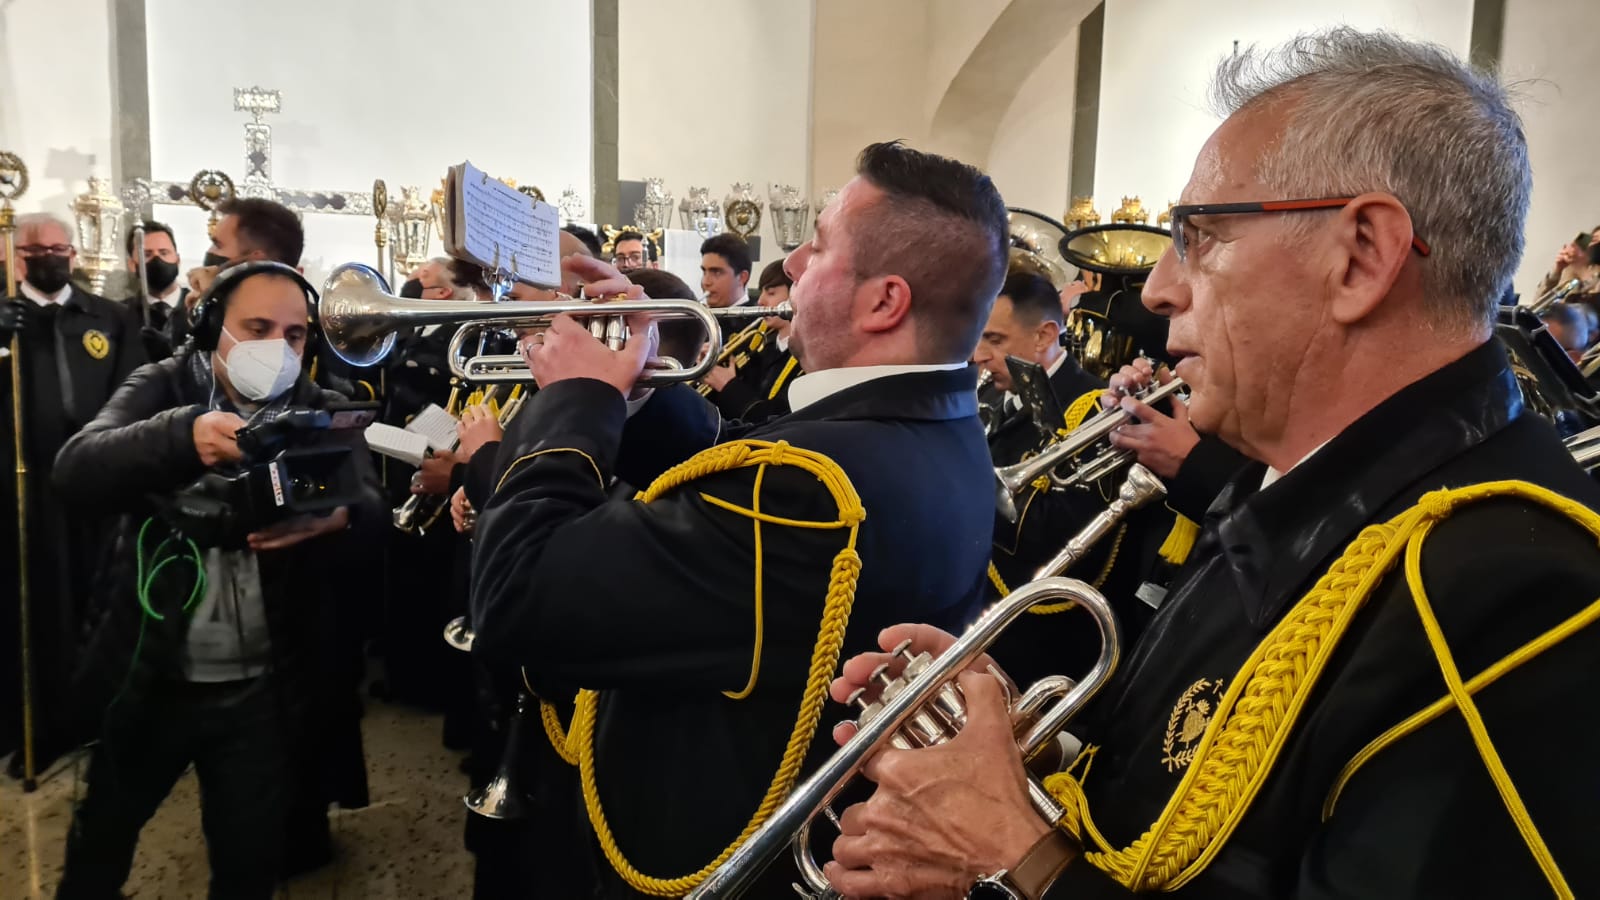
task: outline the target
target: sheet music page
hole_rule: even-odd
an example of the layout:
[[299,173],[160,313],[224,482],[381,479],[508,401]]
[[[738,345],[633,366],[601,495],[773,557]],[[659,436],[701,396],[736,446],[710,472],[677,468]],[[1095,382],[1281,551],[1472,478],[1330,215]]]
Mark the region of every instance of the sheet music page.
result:
[[457,420],[437,404],[430,404],[426,406],[405,426],[405,430],[425,437],[428,445],[434,452],[453,449],[458,442]]
[[414,466],[420,466],[428,450],[428,442],[425,436],[407,431],[384,423],[375,422],[368,426],[364,433],[369,448],[373,451]]
[[559,214],[555,207],[538,201],[484,173],[467,162],[462,165],[459,179],[461,211],[461,245],[466,252],[486,266],[507,269],[517,280],[553,289],[560,285]]

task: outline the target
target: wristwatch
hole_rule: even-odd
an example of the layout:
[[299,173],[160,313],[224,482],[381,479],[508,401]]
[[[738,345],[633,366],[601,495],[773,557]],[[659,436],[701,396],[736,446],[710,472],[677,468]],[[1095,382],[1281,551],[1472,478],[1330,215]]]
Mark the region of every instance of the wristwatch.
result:
[[1081,851],[1072,838],[1059,828],[1053,828],[1031,847],[1016,866],[981,878],[968,889],[967,900],[1039,900],[1060,873]]

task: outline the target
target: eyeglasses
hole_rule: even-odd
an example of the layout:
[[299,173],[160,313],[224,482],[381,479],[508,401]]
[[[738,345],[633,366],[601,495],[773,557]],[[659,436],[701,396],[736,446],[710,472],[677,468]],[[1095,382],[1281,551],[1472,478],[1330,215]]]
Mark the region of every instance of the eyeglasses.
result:
[[[1170,227],[1174,251],[1180,262],[1187,261],[1187,231],[1192,229],[1187,220],[1195,215],[1214,215],[1310,211],[1343,208],[1356,199],[1354,196],[1333,198],[1303,199],[1270,201],[1179,205],[1172,207]],[[1415,234],[1412,239],[1412,247],[1422,258],[1431,255],[1431,247]]]
[[69,256],[73,249],[71,245],[67,244],[42,245],[31,244],[15,247],[18,253],[26,257],[50,255],[61,256]]
[[645,261],[645,257],[643,252],[637,252],[635,253],[623,254],[613,256],[613,264],[643,265]]

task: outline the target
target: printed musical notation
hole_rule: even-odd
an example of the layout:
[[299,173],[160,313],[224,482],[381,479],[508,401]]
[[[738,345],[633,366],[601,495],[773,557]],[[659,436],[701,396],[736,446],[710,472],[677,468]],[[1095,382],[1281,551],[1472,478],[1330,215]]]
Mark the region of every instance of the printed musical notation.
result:
[[560,222],[558,210],[549,204],[541,202],[489,176],[468,162],[450,169],[449,188],[452,195],[451,238],[446,251],[468,258],[490,270],[503,270],[511,273],[516,280],[547,288],[559,287],[561,281],[559,247]]

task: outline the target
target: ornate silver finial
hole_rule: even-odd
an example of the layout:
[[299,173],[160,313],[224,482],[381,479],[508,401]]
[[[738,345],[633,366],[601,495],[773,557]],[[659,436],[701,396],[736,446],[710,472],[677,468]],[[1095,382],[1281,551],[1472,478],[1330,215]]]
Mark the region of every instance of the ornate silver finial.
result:
[[247,112],[252,116],[255,124],[261,125],[263,115],[280,113],[281,109],[281,92],[274,89],[267,89],[257,86],[248,88],[234,88],[234,111]]
[[568,186],[562,193],[558,201],[557,206],[564,224],[582,223],[586,215],[586,206],[583,200],[574,187]]
[[782,184],[771,187],[769,194],[773,228],[780,247],[787,253],[793,251],[804,241],[809,219],[810,205],[797,188]]

